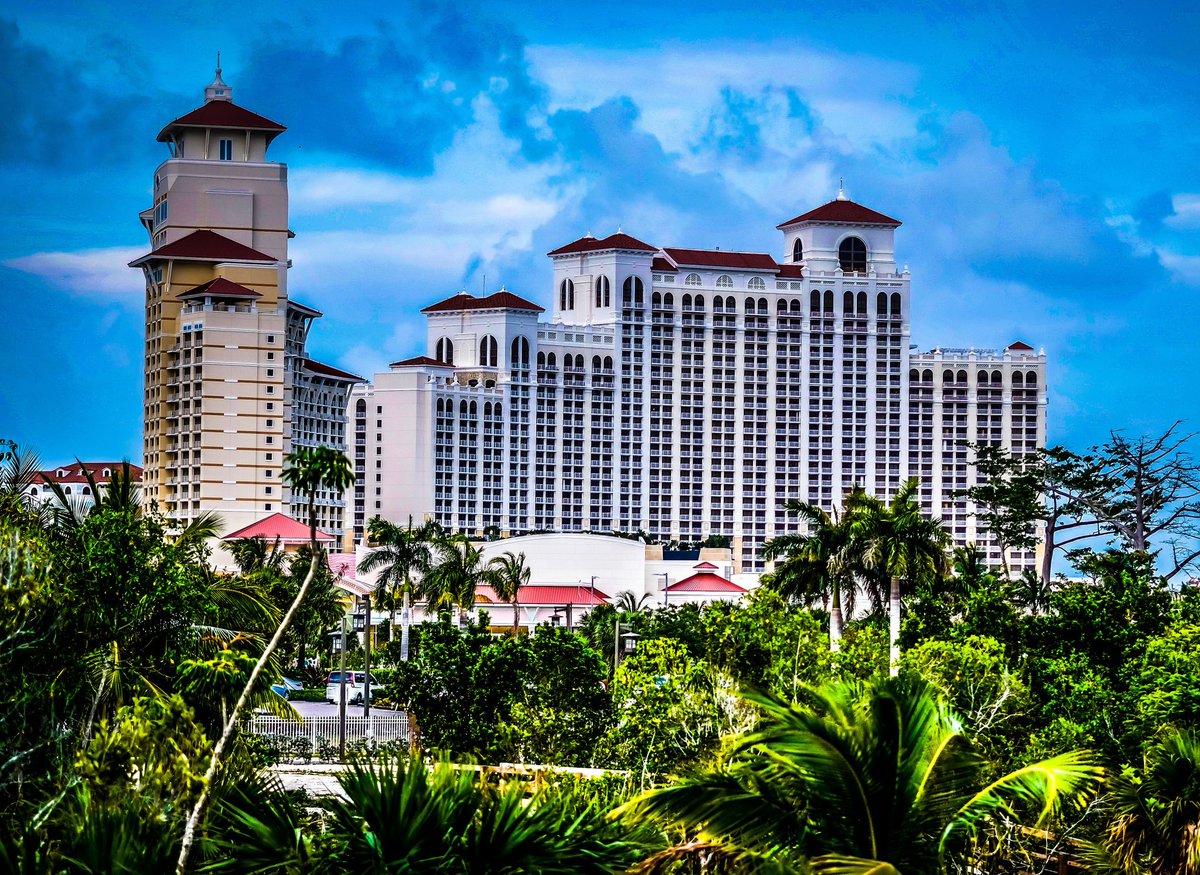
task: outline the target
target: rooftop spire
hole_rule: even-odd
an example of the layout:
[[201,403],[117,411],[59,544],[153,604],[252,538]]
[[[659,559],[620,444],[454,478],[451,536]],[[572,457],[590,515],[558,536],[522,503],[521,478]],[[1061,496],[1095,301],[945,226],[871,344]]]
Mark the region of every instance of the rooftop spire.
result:
[[842,177],[839,177],[839,187],[838,192],[836,198],[837,201],[845,201],[849,200],[844,191],[844,181]]
[[215,77],[212,83],[205,88],[205,102],[206,104],[215,100],[230,102],[232,101],[232,89],[222,80],[222,70],[220,64],[220,54],[218,51],[217,56],[217,64],[215,72]]

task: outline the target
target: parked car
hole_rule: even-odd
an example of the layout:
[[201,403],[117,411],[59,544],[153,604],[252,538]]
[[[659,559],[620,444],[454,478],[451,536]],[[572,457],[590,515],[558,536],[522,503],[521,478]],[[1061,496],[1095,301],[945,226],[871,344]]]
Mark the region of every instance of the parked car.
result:
[[279,682],[271,686],[272,691],[286,700],[290,698],[290,694],[303,689],[303,683],[299,681],[293,680],[285,677]]
[[[362,704],[366,679],[366,673],[362,671],[346,671],[346,703]],[[331,704],[339,701],[341,686],[341,674],[338,670],[327,674],[325,699]],[[379,695],[383,687],[373,675],[370,679],[370,694],[372,702]]]

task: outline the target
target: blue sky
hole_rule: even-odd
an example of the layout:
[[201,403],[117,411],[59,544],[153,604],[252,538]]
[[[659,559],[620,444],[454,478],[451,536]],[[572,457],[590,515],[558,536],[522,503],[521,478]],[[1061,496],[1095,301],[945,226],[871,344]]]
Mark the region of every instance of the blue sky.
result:
[[154,137],[164,123],[200,104],[218,48],[237,102],[290,127],[271,152],[291,166],[293,296],[324,311],[310,344],[316,358],[368,375],[396,358],[423,351],[419,307],[460,289],[507,288],[548,304],[548,250],[583,234],[624,230],[657,245],[735,248],[778,253],[777,223],[832,198],[841,176],[852,198],[902,220],[896,255],[913,273],[913,341],[920,346],[1003,346],[1018,338],[1048,351],[1051,371],[1050,440],[1082,450],[1116,428],[1138,433],[1196,417],[1200,391],[1189,375],[1200,311],[1200,79],[1194,72],[1200,8],[1166,4],[1147,14],[1117,3],[955,3],[757,4],[500,2],[480,5],[263,2],[232,12],[228,3],[50,2],[0,4],[0,210],[0,366],[0,434],[38,448],[46,462],[139,455],[142,327],[140,275],[123,265],[147,246],[136,212],[148,205],[153,168],[166,156]]

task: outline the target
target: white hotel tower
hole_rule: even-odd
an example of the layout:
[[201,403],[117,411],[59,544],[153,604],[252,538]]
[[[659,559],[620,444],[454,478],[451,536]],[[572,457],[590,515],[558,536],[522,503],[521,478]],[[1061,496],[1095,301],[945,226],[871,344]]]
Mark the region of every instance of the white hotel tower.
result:
[[[944,519],[958,543],[977,542],[1000,560],[955,492],[975,482],[964,441],[997,442],[1020,453],[1043,445],[1045,434],[1045,356],[1019,343],[1006,350],[909,350],[910,274],[896,267],[893,238],[900,222],[839,196],[836,200],[781,224],[784,261],[759,253],[657,248],[620,232],[601,240],[588,236],[548,253],[554,266],[552,312],[505,290],[480,298],[464,293],[428,306],[428,355],[401,361],[352,392],[349,406],[358,474],[353,523],[356,539],[376,514],[400,523],[428,518],[469,534],[549,531],[643,531],[668,540],[697,541],[714,534],[731,537],[736,572],[763,571],[760,547],[766,540],[799,527],[783,506],[792,497],[831,508],[856,486],[886,498],[909,476],[921,477],[924,505]],[[1009,557],[1015,568],[1033,566],[1033,553]]]

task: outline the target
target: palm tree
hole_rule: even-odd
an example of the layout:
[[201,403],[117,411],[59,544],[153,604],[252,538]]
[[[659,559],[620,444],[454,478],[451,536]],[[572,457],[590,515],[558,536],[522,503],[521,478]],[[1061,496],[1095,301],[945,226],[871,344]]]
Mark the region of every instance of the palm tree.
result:
[[529,585],[531,578],[531,570],[526,563],[526,557],[524,552],[517,554],[509,551],[501,556],[494,557],[488,564],[489,580],[498,598],[511,604],[513,608],[513,636],[517,637],[519,629],[519,592],[522,587]]
[[817,872],[864,875],[869,872],[911,873],[948,871],[948,864],[969,855],[972,843],[990,821],[1040,822],[1058,813],[1065,804],[1082,805],[1099,787],[1104,774],[1089,752],[1073,752],[1024,767],[985,785],[985,761],[975,753],[958,719],[923,682],[886,678],[865,686],[844,684],[813,691],[816,709],[757,695],[748,698],[764,712],[760,727],[736,740],[727,761],[709,772],[691,775],[647,793],[620,809],[621,814],[650,815],[683,828],[687,835],[761,853],[782,852],[808,855]]
[[844,608],[853,613],[857,579],[852,566],[854,561],[850,525],[816,506],[793,499],[786,502],[786,509],[807,523],[808,534],[782,535],[764,544],[763,557],[768,560],[783,559],[772,575],[771,586],[785,596],[809,606],[819,597],[828,607],[830,618],[830,650],[837,653],[842,635]]
[[900,619],[902,589],[911,589],[916,582],[930,575],[944,574],[947,567],[947,548],[951,540],[940,519],[927,519],[914,499],[920,483],[914,478],[902,485],[889,504],[857,491],[846,498],[846,515],[851,537],[858,545],[864,566],[886,576],[888,583],[888,602],[891,672],[893,676],[898,672]]
[[613,604],[614,608],[620,613],[641,613],[646,607],[651,598],[650,594],[645,593],[640,596],[635,595],[632,591],[626,590],[617,594],[616,600]]
[[376,590],[383,592],[394,608],[396,601],[402,602],[401,619],[401,661],[408,661],[411,623],[411,602],[419,590],[413,575],[424,575],[432,561],[434,529],[428,524],[414,528],[411,516],[405,529],[376,516],[368,523],[368,539],[378,546],[364,558],[358,568],[365,573],[380,570]]
[[476,589],[479,584],[487,581],[489,575],[483,563],[481,552],[472,546],[464,535],[458,534],[440,539],[436,545],[437,557],[430,567],[422,583],[422,595],[427,599],[430,610],[435,612],[456,606],[465,611],[474,606]]
[[315,498],[316,492],[323,488],[341,492],[354,483],[353,465],[343,454],[323,446],[316,448],[300,448],[286,456],[282,478],[291,488],[308,494],[311,560],[310,566],[295,598],[251,672],[242,692],[230,713],[222,734],[212,752],[204,780],[204,786],[187,820],[176,868],[176,875],[185,875],[198,824],[203,812],[223,754],[231,741],[242,712],[255,690],[260,676],[271,660],[307,593],[325,556],[317,544]]
[[1091,871],[1116,875],[1198,875],[1200,871],[1200,738],[1191,731],[1172,735],[1154,744],[1146,753],[1141,774],[1121,774],[1112,781],[1109,803],[1109,827],[1101,842],[1088,848],[1087,858]]

